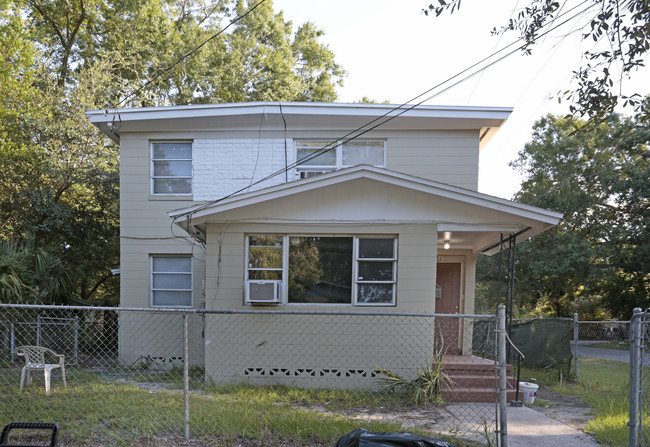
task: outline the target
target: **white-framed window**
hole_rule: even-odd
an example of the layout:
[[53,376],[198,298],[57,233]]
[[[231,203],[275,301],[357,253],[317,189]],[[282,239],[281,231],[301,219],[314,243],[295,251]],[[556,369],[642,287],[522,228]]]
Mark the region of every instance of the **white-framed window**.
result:
[[188,255],[150,255],[151,289],[151,305],[154,307],[192,307],[192,257]]
[[355,140],[344,142],[306,140],[296,141],[296,161],[301,164],[296,167],[296,174],[298,178],[306,178],[326,172],[361,164],[366,164],[381,167],[385,167],[386,152],[385,147],[385,141],[381,140]]
[[389,305],[395,303],[396,270],[397,266],[397,238],[373,238],[365,237],[355,239],[355,250],[356,282],[355,299],[357,305]]
[[151,142],[151,195],[192,195],[192,142]]
[[246,303],[329,304],[371,306],[394,306],[396,301],[397,267],[397,238],[390,236],[362,236],[253,234],[246,236],[246,246],[245,299]]
[[284,239],[283,235],[263,234],[261,235],[249,235],[246,239],[246,247],[245,302],[252,304],[276,304],[280,302],[284,275]]

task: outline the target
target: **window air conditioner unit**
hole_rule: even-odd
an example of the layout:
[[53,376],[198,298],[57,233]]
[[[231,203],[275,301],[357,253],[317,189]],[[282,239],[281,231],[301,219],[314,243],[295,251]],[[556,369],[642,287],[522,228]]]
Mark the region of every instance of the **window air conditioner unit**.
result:
[[280,301],[280,289],[281,281],[275,280],[250,280],[246,282],[245,293],[245,300],[247,304],[278,304]]

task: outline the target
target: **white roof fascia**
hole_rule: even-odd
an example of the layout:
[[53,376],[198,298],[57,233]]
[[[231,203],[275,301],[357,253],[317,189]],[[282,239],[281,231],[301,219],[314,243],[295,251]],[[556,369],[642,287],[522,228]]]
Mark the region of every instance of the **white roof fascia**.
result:
[[206,204],[198,205],[184,209],[172,211],[168,213],[170,217],[185,221],[182,217],[191,214],[194,221],[213,214],[259,203],[360,178],[367,178],[376,180],[429,194],[437,195],[464,203],[480,206],[553,225],[557,224],[563,213],[556,212],[495,197],[458,187],[419,178],[367,165],[361,165],[303,180],[286,183],[259,190],[230,197],[206,207]]
[[443,118],[507,119],[512,111],[512,107],[456,106],[406,105],[402,106],[398,105],[352,103],[263,102],[250,102],[246,103],[212,104],[124,109],[112,109],[87,111],[86,114],[92,123],[107,122],[112,121],[115,114],[119,114],[122,122],[157,119],[165,119],[267,114],[329,115],[358,116],[358,115],[391,116],[404,112],[401,116],[410,117]]
[[[124,126],[129,131],[137,131],[138,122],[142,125],[163,120],[198,120],[202,118],[213,119],[223,117],[255,117],[257,127],[257,117],[273,115],[281,116],[312,117],[321,117],[318,121],[319,125],[326,123],[329,116],[333,119],[344,117],[366,120],[369,127],[379,124],[380,120],[396,117],[392,122],[385,122],[379,127],[421,119],[436,120],[468,120],[471,128],[478,128],[481,133],[481,147],[489,139],[488,135],[494,133],[507,120],[513,109],[509,107],[432,106],[428,105],[395,105],[375,104],[275,102],[249,102],[251,103],[210,104],[129,109],[110,109],[90,111],[86,112],[88,119],[112,140],[119,143],[119,127]],[[304,127],[298,122],[298,128]],[[357,127],[355,122],[352,127]]]

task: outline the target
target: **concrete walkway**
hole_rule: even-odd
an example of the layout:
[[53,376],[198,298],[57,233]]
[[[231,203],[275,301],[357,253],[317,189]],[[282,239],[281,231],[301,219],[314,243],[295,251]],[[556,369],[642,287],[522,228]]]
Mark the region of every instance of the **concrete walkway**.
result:
[[580,431],[574,429],[531,408],[525,407],[516,407],[508,406],[507,409],[509,447],[545,447],[549,446],[576,447],[588,447],[601,445],[590,436]]

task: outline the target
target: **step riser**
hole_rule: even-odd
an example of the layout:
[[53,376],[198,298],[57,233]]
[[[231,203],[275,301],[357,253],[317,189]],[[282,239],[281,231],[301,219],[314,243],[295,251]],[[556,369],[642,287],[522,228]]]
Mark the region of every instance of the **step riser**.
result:
[[[449,381],[456,387],[465,388],[494,388],[497,382],[495,377],[481,376],[476,376],[472,377],[466,376],[455,376],[451,375],[453,376],[448,376]],[[514,387],[516,381],[512,378],[507,378],[508,385]]]
[[[445,364],[443,368],[442,368],[444,372],[450,373],[485,374],[496,374],[496,368],[491,365],[466,365],[468,364],[449,365]],[[512,374],[513,367],[509,365],[506,369],[508,375]]]
[[[498,396],[493,389],[488,390],[484,389],[469,389],[465,388],[463,389],[446,389],[441,390],[441,394],[446,401],[451,402],[461,402],[484,403],[493,403],[497,401]],[[515,391],[510,389],[507,393],[507,402],[510,402],[515,399]]]

